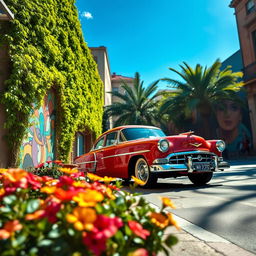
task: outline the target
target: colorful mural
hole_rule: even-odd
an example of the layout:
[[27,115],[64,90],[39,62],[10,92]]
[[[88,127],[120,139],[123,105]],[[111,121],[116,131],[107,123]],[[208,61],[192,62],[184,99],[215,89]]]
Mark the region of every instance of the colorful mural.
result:
[[35,166],[46,161],[52,160],[54,159],[55,141],[55,98],[53,92],[50,92],[45,96],[43,105],[39,109],[35,109],[30,121],[32,125],[28,130],[27,135],[24,139],[21,147],[20,156],[21,161],[20,167],[25,168]]

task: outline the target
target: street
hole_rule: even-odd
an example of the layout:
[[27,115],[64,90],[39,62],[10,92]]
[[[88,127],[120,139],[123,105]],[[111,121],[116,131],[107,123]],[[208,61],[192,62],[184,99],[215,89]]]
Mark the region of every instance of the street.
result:
[[230,168],[223,172],[215,173],[213,178],[208,185],[200,187],[196,187],[190,182],[188,178],[166,179],[159,179],[156,187],[152,189],[145,189],[137,188],[136,191],[142,194],[148,201],[157,206],[161,206],[160,196],[168,197],[172,199],[177,208],[171,211],[177,216],[188,221],[201,228],[219,236],[243,248],[256,254],[256,176],[256,162],[248,164],[239,162],[240,164],[232,163]]

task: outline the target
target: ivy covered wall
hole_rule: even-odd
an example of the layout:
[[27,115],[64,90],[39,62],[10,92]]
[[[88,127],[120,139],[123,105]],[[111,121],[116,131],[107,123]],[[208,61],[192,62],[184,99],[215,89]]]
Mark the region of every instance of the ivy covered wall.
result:
[[12,153],[9,165],[17,165],[20,147],[27,128],[29,127],[29,119],[32,112],[32,105],[40,107],[48,89],[53,88],[56,92],[57,109],[56,114],[56,157],[62,160],[67,161],[76,131],[82,131],[86,128],[92,131],[96,136],[100,134],[101,130],[103,103],[103,86],[99,76],[95,62],[83,38],[77,11],[74,0],[4,0],[15,16],[7,33],[1,36],[1,40],[9,44],[10,48],[9,52],[12,65],[11,77],[7,80],[5,90],[0,99],[5,107],[7,115],[6,127],[8,131],[7,140]]

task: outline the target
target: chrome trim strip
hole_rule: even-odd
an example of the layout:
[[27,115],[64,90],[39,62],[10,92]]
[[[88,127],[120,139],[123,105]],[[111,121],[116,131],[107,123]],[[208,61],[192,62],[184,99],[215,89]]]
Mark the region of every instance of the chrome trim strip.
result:
[[86,161],[88,162],[83,162],[75,163],[79,165],[80,164],[84,164],[93,163],[97,163],[97,161]]
[[131,152],[119,154],[103,157],[102,159],[111,158],[121,156],[129,155],[143,153],[150,152],[150,150],[143,150],[139,151]]

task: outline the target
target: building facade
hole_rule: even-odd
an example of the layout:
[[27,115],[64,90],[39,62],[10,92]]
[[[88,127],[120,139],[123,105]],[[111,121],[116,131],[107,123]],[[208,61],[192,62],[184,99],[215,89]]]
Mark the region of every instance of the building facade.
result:
[[[0,91],[1,95],[4,90],[5,86],[5,81],[9,76],[11,72],[11,62],[8,53],[8,45],[4,43],[2,43],[0,47]],[[4,139],[5,136],[7,131],[5,130],[4,125],[6,119],[3,105],[1,103],[0,106],[0,147],[1,151],[0,156],[0,168],[6,166],[7,164],[9,152],[8,153],[8,148],[7,143]],[[9,30],[8,29],[9,25],[9,21],[13,19],[15,17],[14,16],[11,12],[6,5],[3,0],[0,0],[0,34],[4,33]]]
[[239,37],[240,47],[242,55],[243,69],[245,86],[247,91],[248,104],[252,131],[253,139],[253,144],[254,150],[256,147],[256,86],[256,0],[233,0],[230,4],[230,8],[234,8],[237,25],[238,33]]
[[[4,128],[9,113],[16,113],[6,111],[6,105],[0,105],[0,168],[17,167],[18,163],[20,168],[32,167],[45,162],[58,159],[61,153],[70,161],[77,156],[85,152],[89,151],[97,133],[99,134],[101,129],[101,117],[103,106],[103,88],[99,73],[89,50],[85,44],[84,47],[79,48],[76,57],[80,58],[76,65],[78,65],[79,79],[75,80],[77,88],[71,88],[68,84],[69,79],[65,80],[68,89],[62,93],[68,92],[70,96],[79,95],[75,92],[83,90],[84,94],[80,98],[74,97],[74,103],[79,102],[83,103],[78,106],[74,105],[78,108],[73,110],[76,114],[71,117],[70,123],[73,124],[76,118],[83,121],[77,122],[76,130],[69,133],[68,137],[65,137],[67,131],[63,130],[68,119],[63,112],[62,103],[67,104],[65,110],[71,111],[68,104],[73,101],[67,97],[67,100],[60,96],[61,92],[57,84],[49,81],[50,86],[46,87],[40,102],[36,101],[28,104],[30,110],[29,121],[30,127],[27,128],[19,143],[16,148],[18,153],[15,155],[19,161],[15,161],[10,160],[12,151],[10,145],[13,140],[6,141],[6,135],[11,135],[13,131],[10,127],[8,130]],[[1,97],[9,89],[8,85],[5,81],[10,80],[15,69],[12,68],[12,61],[9,52],[9,44],[2,39],[15,27],[15,23],[9,22],[15,18],[6,5],[3,0],[0,0],[0,89]],[[65,144],[65,149],[59,147],[65,140],[69,142]],[[25,42],[30,42],[31,36],[30,34]],[[27,86],[24,81],[24,87],[20,86],[21,90]],[[75,11],[75,5],[69,7]],[[111,84],[111,79],[109,74],[109,84]],[[76,117],[82,113],[81,118]],[[77,15],[76,10],[73,15]],[[86,62],[86,67],[82,64]],[[25,5],[20,8],[28,7]],[[62,137],[59,135],[62,131]],[[66,33],[70,33],[67,29]],[[62,72],[60,68],[59,74]],[[76,132],[76,136],[72,135]],[[72,149],[70,145],[74,145]],[[68,157],[70,150],[72,151]],[[73,65],[67,65],[68,67]]]

